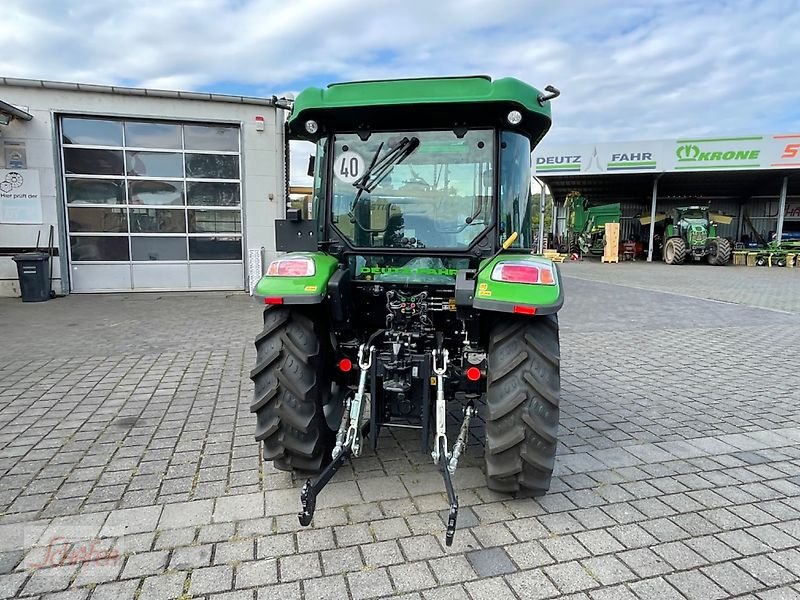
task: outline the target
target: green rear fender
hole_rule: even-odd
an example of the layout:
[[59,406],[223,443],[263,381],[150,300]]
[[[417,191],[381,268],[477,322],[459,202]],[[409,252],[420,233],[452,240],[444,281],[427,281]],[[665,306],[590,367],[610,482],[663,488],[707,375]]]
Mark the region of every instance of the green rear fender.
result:
[[[485,269],[486,260],[481,262],[481,271],[478,276],[474,295],[473,306],[478,309],[510,313],[533,314],[528,309],[534,309],[537,315],[553,314],[559,311],[563,304],[563,286],[558,266],[547,258],[527,254],[519,255],[504,253],[490,260]],[[498,264],[511,262],[530,264],[551,270],[553,275],[553,284],[512,283],[493,280],[491,276],[493,271]]]
[[315,268],[313,275],[303,276],[277,276],[265,275],[260,279],[255,288],[253,296],[269,304],[319,304],[325,296],[329,279],[337,268],[338,262],[335,258],[320,252],[294,252],[279,256],[279,260],[298,258],[312,259]]

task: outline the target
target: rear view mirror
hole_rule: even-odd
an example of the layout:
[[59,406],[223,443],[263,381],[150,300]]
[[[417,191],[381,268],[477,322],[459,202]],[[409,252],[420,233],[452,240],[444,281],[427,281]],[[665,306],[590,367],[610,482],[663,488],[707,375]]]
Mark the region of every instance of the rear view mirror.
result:
[[315,168],[316,158],[313,154],[309,158],[307,170],[307,174],[309,177],[313,177],[315,172]]

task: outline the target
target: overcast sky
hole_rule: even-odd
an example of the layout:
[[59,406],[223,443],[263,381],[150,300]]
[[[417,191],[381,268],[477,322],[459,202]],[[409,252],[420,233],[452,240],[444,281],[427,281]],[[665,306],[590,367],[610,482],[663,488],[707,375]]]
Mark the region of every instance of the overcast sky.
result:
[[[472,74],[518,77],[540,88],[554,83],[563,93],[553,104],[554,124],[544,143],[664,138],[690,135],[789,132],[800,131],[800,0],[577,0],[544,2],[516,0],[406,0],[402,2],[367,0],[4,0],[0,31],[0,74],[5,76],[269,96],[336,81],[417,76]],[[297,148],[293,171],[296,180],[306,166]]]

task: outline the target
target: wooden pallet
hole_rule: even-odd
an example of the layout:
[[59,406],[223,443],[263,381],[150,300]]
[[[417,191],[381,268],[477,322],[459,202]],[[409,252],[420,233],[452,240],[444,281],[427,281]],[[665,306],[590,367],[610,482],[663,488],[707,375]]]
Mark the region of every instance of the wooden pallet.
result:
[[604,263],[619,263],[619,243],[620,227],[619,223],[605,223],[605,241],[604,252],[600,262]]
[[569,254],[564,254],[551,250],[545,250],[542,255],[542,256],[555,262],[562,263],[566,261],[569,257]]

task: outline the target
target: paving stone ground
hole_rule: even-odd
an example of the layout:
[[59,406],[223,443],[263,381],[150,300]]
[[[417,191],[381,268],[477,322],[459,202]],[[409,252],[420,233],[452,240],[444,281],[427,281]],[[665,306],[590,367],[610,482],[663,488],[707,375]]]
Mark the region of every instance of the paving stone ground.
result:
[[0,597],[67,599],[190,598],[237,600],[393,597],[435,599],[572,598],[576,600],[698,598],[748,598],[766,600],[800,597],[800,270],[582,263],[563,265],[568,300],[562,313],[562,414],[556,472],[550,493],[539,499],[512,498],[488,491],[484,482],[480,419],[473,424],[470,446],[455,478],[463,509],[453,547],[442,545],[447,506],[441,479],[409,435],[382,435],[378,454],[368,453],[340,472],[321,498],[313,528],[300,528],[295,517],[301,480],[260,462],[248,408],[252,387],[247,377],[254,355],[251,343],[259,324],[260,307],[241,294],[159,294],[72,296],[37,305],[0,298]]

